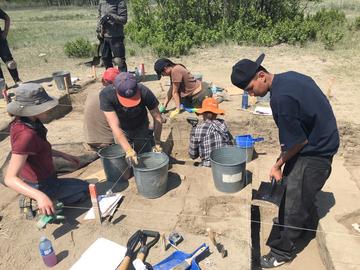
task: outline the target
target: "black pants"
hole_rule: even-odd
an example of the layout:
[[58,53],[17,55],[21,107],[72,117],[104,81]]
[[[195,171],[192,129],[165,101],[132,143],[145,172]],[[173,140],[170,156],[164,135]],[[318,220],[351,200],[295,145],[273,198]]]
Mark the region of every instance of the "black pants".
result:
[[112,38],[104,38],[103,43],[102,41],[101,53],[102,59],[106,69],[110,67],[113,67],[113,57],[115,63],[118,67],[120,72],[121,71],[127,71],[127,67],[126,63],[125,52],[124,37],[116,37]]
[[311,215],[314,205],[316,195],[323,187],[331,172],[332,156],[331,158],[303,156],[297,156],[289,160],[285,165],[283,175],[283,180],[286,187],[286,192],[279,210],[279,226],[274,225],[268,239],[267,244],[271,249],[272,254],[279,260],[292,260],[296,255],[296,250],[295,241],[299,239],[303,230],[285,227],[280,225],[304,228],[311,220]]
[[[8,44],[7,40],[5,39],[0,38],[0,56],[2,60],[5,64],[8,62],[13,60],[13,58],[10,50]],[[9,72],[15,83],[19,81],[20,81],[17,68],[15,69],[9,69],[8,67]],[[3,72],[2,71],[0,67],[0,78],[4,78]]]

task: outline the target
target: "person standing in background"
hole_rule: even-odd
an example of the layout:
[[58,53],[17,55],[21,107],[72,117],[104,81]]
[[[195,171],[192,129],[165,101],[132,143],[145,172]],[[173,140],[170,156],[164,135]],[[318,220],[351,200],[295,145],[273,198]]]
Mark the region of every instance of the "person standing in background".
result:
[[98,13],[99,11],[97,28],[96,30],[98,38],[101,43],[101,55],[103,63],[106,69],[113,67],[113,62],[118,67],[119,71],[123,72],[127,72],[127,67],[125,55],[124,34],[124,26],[127,22],[127,6],[125,0],[100,0],[99,2]]
[[[8,45],[7,38],[9,32],[10,26],[10,18],[1,8],[0,11],[0,19],[4,20],[4,27],[2,30],[0,27],[0,56],[3,61],[6,65],[8,70],[16,85],[18,85],[22,83],[21,78],[20,80],[17,68],[17,64],[14,60]],[[1,67],[0,70],[0,79],[4,79],[4,77]]]

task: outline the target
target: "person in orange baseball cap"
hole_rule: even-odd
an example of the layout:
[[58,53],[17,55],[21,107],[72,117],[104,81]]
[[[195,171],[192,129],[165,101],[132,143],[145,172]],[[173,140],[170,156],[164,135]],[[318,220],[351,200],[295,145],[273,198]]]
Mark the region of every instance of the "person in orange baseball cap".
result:
[[[116,142],[120,145],[126,154],[125,157],[129,164],[133,165],[138,163],[137,158],[137,154],[151,151],[162,152],[161,144],[160,140],[162,127],[162,119],[158,107],[159,103],[156,97],[148,87],[137,82],[135,77],[132,73],[126,72],[121,72],[115,79],[113,85],[105,88],[100,93],[100,109],[103,111],[111,129]],[[149,120],[148,111],[151,116],[154,124],[153,132],[149,130]]]
[[[108,146],[114,143],[114,139],[111,128],[109,126],[104,114],[100,109],[100,104],[99,95],[101,88],[98,90],[92,91],[88,93],[85,103],[84,110],[84,127],[85,147],[88,149],[97,150],[104,147]],[[108,68],[103,74],[102,79],[102,83],[104,87],[112,85],[116,77],[120,73],[118,68]]]
[[191,131],[190,136],[189,154],[192,159],[201,158],[201,165],[203,166],[210,167],[210,154],[212,150],[228,145],[233,145],[233,138],[224,120],[220,119],[217,119],[217,115],[222,115],[225,113],[224,110],[218,108],[218,102],[213,98],[205,98],[202,103],[202,107],[196,113],[203,116],[203,122],[193,127]]

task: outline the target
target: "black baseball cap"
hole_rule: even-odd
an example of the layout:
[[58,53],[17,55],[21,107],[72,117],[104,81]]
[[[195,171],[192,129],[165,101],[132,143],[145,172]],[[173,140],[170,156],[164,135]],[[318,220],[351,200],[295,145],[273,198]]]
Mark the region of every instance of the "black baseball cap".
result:
[[166,58],[161,58],[157,60],[154,65],[154,69],[157,74],[159,81],[164,70],[164,68],[172,64],[175,64],[172,61]]
[[249,84],[254,77],[255,77],[256,73],[261,65],[265,57],[265,53],[262,53],[256,60],[255,62],[251,60],[247,59],[243,59],[237,62],[232,68],[231,80],[233,84],[234,85],[242,89],[245,89]]

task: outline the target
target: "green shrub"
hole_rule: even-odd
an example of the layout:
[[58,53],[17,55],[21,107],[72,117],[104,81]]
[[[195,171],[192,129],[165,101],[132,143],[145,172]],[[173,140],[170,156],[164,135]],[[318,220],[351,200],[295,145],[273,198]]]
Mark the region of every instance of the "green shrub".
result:
[[354,26],[356,30],[360,30],[360,16],[356,18],[354,24]]
[[320,28],[321,27],[328,27],[334,25],[339,26],[343,26],[346,21],[345,14],[344,12],[336,9],[323,9],[319,11],[312,17],[313,21],[317,22]]
[[94,55],[94,49],[97,50],[97,46],[95,46],[95,47],[91,45],[90,41],[83,38],[79,38],[74,41],[70,41],[65,44],[64,49],[65,54],[69,57],[82,58],[90,57],[90,56]]
[[325,49],[332,50],[334,49],[334,45],[341,40],[344,36],[344,31],[341,29],[334,29],[330,30],[321,32],[321,40],[324,45]]
[[129,55],[131,56],[135,56],[136,54],[136,50],[132,48],[131,48],[127,51],[129,51]]
[[[179,1],[151,0],[131,0],[131,7],[135,18],[126,25],[126,35],[141,47],[148,46],[159,56],[178,56],[189,53],[191,48],[214,44],[230,40],[242,44],[269,46],[281,43],[296,44],[304,45],[308,41],[319,39],[324,43],[326,48],[330,49],[342,38],[344,33],[342,29],[346,24],[345,14],[337,9],[321,10],[314,15],[306,17],[301,6],[301,0],[244,0],[240,1],[236,0],[183,0]],[[331,33],[331,28],[337,28],[337,32]]]

